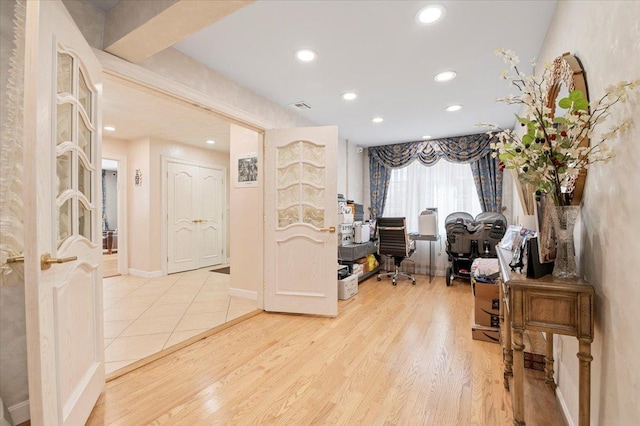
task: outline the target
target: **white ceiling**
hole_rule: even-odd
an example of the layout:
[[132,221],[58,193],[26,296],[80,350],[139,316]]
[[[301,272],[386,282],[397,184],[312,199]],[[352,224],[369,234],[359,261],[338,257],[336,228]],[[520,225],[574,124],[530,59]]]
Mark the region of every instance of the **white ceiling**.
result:
[[[265,97],[319,125],[337,125],[341,137],[363,146],[420,140],[426,134],[436,138],[478,133],[486,130],[475,126],[479,122],[493,122],[505,127],[513,127],[516,108],[493,102],[495,98],[513,92],[499,75],[505,65],[493,52],[497,46],[512,49],[521,57],[523,68],[528,70],[527,62],[538,54],[555,7],[556,1],[440,1],[447,8],[444,20],[429,26],[417,25],[415,13],[432,1],[286,1],[262,0],[250,5],[178,43],[174,47]],[[104,84],[103,123],[117,127],[116,132],[105,132],[105,136],[131,140],[152,136],[221,151],[229,152],[229,123],[215,114],[109,77]],[[294,57],[294,52],[302,47],[314,49],[320,55],[315,63],[301,64]],[[453,69],[458,73],[457,79],[437,84],[432,78],[438,72]],[[289,105],[303,100],[313,107],[301,112]],[[359,98],[349,102],[342,100],[341,93],[355,91]],[[461,103],[465,108],[455,113],[444,112],[444,107]],[[379,115],[386,121],[374,125],[370,119]],[[103,7],[112,6],[118,0],[104,0]],[[217,140],[213,147],[204,143],[208,139]]]
[[[177,49],[280,105],[293,110],[319,125],[338,125],[341,137],[363,146],[420,140],[426,133],[436,138],[483,132],[475,124],[482,121],[513,127],[515,108],[493,102],[495,98],[512,92],[505,81],[498,78],[505,65],[493,53],[497,47],[512,49],[519,55],[526,70],[528,61],[538,54],[555,7],[556,1],[439,1],[446,9],[446,15],[440,22],[427,26],[416,24],[415,15],[420,9],[434,1],[284,1],[262,0],[248,6],[174,45]],[[311,48],[320,55],[313,64],[301,64],[293,58],[298,48]],[[432,79],[437,72],[452,69],[458,73],[457,79],[446,83],[437,83]],[[313,106],[310,110],[298,111],[288,105],[302,100]],[[343,101],[340,94],[354,90],[359,96],[354,102]],[[463,104],[463,111],[446,113],[444,108],[452,104]],[[370,120],[378,114],[386,120],[376,126]]]
[[[229,152],[230,125],[228,121],[215,114],[200,108],[122,81],[112,77],[106,77],[103,86],[104,90],[103,111],[103,126],[113,126],[117,129],[112,132],[104,131],[102,136],[128,140],[134,140],[147,137],[155,137],[180,142],[218,151]],[[205,142],[209,139],[213,139],[216,143],[212,146]]]

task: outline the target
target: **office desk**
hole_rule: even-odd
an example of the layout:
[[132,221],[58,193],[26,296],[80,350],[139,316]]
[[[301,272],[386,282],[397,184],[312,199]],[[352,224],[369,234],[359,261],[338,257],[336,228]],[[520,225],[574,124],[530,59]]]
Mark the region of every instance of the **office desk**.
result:
[[433,281],[432,280],[433,274],[433,254],[432,243],[439,240],[440,235],[425,235],[413,233],[409,234],[410,240],[421,241],[428,241],[429,251],[429,267],[428,271],[429,275],[429,282]]
[[[341,261],[352,262],[369,254],[373,254],[377,253],[377,241],[370,241],[365,243],[356,243],[343,246],[338,246],[338,260]],[[380,267],[379,266],[366,273],[358,279],[359,282],[373,275],[379,271]]]
[[528,330],[546,332],[545,381],[553,391],[556,387],[553,376],[553,333],[574,336],[579,340],[579,351],[577,355],[579,362],[579,426],[587,426],[590,421],[590,364],[592,360],[591,352],[594,330],[593,305],[594,287],[581,279],[564,279],[548,275],[538,279],[527,278],[510,270],[511,252],[498,247],[497,252],[500,265],[501,282],[500,289],[500,315],[503,322],[501,326],[504,362],[504,387],[509,389],[508,377],[513,375],[513,408],[515,425],[524,425],[524,356],[523,331]]

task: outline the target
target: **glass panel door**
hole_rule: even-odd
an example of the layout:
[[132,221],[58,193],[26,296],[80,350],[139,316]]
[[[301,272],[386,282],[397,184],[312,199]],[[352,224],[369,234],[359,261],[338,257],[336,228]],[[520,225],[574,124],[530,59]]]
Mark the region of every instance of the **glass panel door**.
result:
[[56,202],[57,244],[59,248],[69,238],[85,238],[92,241],[97,238],[91,233],[93,220],[97,220],[95,194],[91,192],[97,174],[95,149],[96,133],[94,110],[93,106],[96,91],[86,78],[79,59],[59,45],[57,57],[55,94],[57,106],[55,124],[56,146]]

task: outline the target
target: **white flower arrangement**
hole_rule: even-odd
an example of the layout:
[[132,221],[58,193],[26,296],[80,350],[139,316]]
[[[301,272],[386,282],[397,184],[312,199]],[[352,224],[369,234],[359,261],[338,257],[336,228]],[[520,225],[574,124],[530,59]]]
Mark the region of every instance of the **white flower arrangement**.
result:
[[[542,194],[550,194],[558,206],[570,202],[566,195],[579,172],[595,162],[608,162],[616,155],[605,142],[628,129],[631,123],[630,117],[609,127],[609,131],[599,134],[598,138],[594,139],[596,127],[604,123],[610,118],[613,105],[627,100],[630,92],[640,85],[640,79],[631,82],[623,81],[607,87],[602,97],[590,103],[581,90],[575,90],[557,102],[556,111],[548,106],[549,85],[553,82],[551,64],[545,64],[544,72],[537,78],[533,75],[526,75],[518,69],[519,58],[510,50],[498,49],[494,52],[509,65],[509,69],[502,71],[501,77],[520,90],[520,94],[496,99],[497,102],[521,105],[523,109],[522,115],[516,115],[518,121],[524,129],[523,135],[514,130],[501,128],[491,123],[478,123],[492,129],[489,133],[499,140],[490,146],[494,151],[493,156],[499,158],[502,167],[515,170],[521,182],[534,185],[538,199]],[[530,63],[535,67],[535,60]]]

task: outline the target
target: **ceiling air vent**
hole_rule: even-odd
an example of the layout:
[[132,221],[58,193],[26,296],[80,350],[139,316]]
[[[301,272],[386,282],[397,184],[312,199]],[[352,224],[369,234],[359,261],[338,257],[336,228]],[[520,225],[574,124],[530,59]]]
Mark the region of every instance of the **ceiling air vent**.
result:
[[306,110],[311,109],[311,105],[303,101],[299,101],[291,104],[289,105],[291,106],[301,110]]

